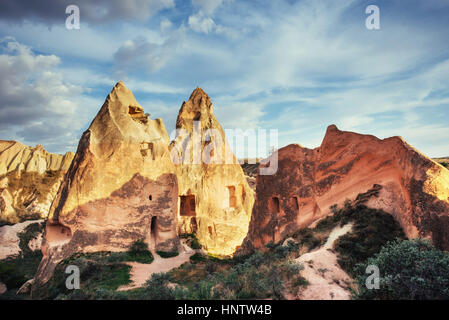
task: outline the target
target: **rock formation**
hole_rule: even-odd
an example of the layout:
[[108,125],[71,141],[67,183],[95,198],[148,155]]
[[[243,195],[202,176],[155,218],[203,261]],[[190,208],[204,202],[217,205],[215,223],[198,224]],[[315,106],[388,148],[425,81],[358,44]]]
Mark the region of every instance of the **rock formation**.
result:
[[0,140],[0,175],[4,175],[13,171],[38,172],[40,175],[46,171],[67,171],[74,156],[72,152],[68,152],[64,155],[61,155],[47,152],[40,144],[35,147],[29,147],[18,142],[14,141],[8,141]]
[[178,251],[179,242],[176,231],[176,220],[178,197],[177,180],[168,150],[169,138],[161,118],[152,121],[135,99],[131,91],[121,82],[115,86],[89,128],[83,134],[73,161],[50,209],[42,251],[44,256],[36,276],[37,284],[47,281],[51,275],[57,262],[77,252],[116,251],[126,251],[134,241],[142,239],[149,244],[151,249],[163,251]]
[[249,186],[242,170],[230,148],[223,130],[213,113],[213,106],[209,97],[200,87],[193,91],[188,101],[183,103],[176,122],[177,135],[170,145],[172,159],[175,164],[178,179],[180,200],[179,209],[179,233],[188,233],[195,232],[199,241],[210,254],[227,255],[233,254],[235,250],[242,242],[247,233],[254,198],[253,191]]
[[69,152],[64,155],[50,153],[45,150],[39,145],[34,148],[26,146],[18,142],[12,141],[0,141],[0,220],[4,222],[15,223],[28,219],[43,218],[47,217],[50,206],[62,181],[64,174],[68,169],[74,156],[73,152]]
[[440,249],[449,250],[449,171],[411,147],[401,137],[394,137],[381,140],[373,136],[341,131],[334,124],[328,128],[320,148],[308,149],[296,144],[290,145],[278,150],[278,172],[273,175],[258,175],[257,180],[257,199],[254,206],[248,235],[244,242],[241,253],[248,252],[255,248],[261,249],[270,241],[278,242],[291,232],[306,227],[331,213],[329,207],[335,205],[342,206],[347,199],[360,203],[372,208],[381,209],[392,214],[402,227],[409,238],[429,238]]

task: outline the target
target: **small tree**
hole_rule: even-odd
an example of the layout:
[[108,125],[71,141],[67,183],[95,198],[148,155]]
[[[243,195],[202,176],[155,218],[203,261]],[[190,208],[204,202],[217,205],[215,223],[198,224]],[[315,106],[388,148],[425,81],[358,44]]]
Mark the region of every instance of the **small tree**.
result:
[[146,282],[146,288],[147,298],[150,300],[173,300],[175,297],[174,290],[168,286],[171,279],[169,275],[165,273],[156,273],[152,275],[151,279]]
[[129,250],[131,252],[136,254],[148,251],[148,245],[144,242],[143,238],[142,240],[138,240],[134,242],[133,243]]
[[[382,248],[380,252],[373,257],[369,258],[367,262],[356,266],[357,280],[359,287],[358,299],[408,299],[413,300],[434,299],[449,299],[449,254],[438,250],[427,240],[418,239],[414,240],[395,241],[391,242]],[[380,276],[380,289],[366,289],[366,278],[371,275],[365,273],[366,269],[370,265],[374,265],[379,268]]]

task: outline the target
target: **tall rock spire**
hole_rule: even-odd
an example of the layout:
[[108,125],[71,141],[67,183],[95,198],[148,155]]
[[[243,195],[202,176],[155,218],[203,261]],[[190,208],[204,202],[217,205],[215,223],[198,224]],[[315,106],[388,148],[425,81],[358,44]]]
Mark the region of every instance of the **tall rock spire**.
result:
[[37,279],[42,282],[48,280],[56,263],[76,252],[109,251],[123,251],[128,249],[134,241],[143,239],[151,249],[162,251],[177,251],[179,244],[176,231],[176,218],[178,198],[177,179],[168,153],[168,136],[161,119],[151,120],[136,100],[131,91],[120,81],[112,90],[99,112],[81,138],[75,156],[50,210],[43,250],[44,257],[38,272]]
[[195,232],[200,242],[208,252],[220,255],[228,255],[233,254],[246,235],[254,199],[253,192],[247,182],[241,167],[237,162],[227,140],[223,129],[213,113],[213,106],[209,96],[199,87],[193,91],[188,101],[182,104],[176,123],[178,133],[175,139],[171,142],[170,149],[178,179],[180,200],[180,210],[178,214],[179,224],[178,233],[188,233]]

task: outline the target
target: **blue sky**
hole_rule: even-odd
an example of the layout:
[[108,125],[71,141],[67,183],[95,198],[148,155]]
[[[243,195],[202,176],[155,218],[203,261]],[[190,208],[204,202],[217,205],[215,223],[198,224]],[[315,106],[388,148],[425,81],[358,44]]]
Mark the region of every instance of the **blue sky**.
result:
[[[303,0],[299,1],[167,0],[30,1],[2,0],[0,6],[0,139],[14,139],[30,145],[41,144],[51,152],[75,151],[80,135],[88,126],[116,82],[123,80],[152,118],[162,117],[169,132],[174,129],[177,113],[182,103],[198,85],[211,96],[216,116],[225,128],[279,129],[279,147],[295,142],[312,148],[320,145],[327,126],[334,123],[341,129],[376,135],[381,138],[397,135],[403,136],[409,143],[431,157],[449,156],[449,0],[405,1],[338,1]],[[65,26],[65,6],[75,4],[80,7],[81,29],[68,31]],[[368,30],[365,26],[365,8],[372,3],[380,8],[380,30]]]

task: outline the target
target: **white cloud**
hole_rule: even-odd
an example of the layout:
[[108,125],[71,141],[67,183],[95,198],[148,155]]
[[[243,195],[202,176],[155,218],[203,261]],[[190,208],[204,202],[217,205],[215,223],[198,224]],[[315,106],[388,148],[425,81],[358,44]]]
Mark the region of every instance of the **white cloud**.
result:
[[165,67],[172,57],[176,55],[177,51],[182,45],[184,37],[184,28],[182,25],[180,28],[172,32],[169,37],[164,40],[160,43],[151,42],[144,37],[139,37],[132,40],[125,41],[119,49],[114,53],[114,60],[120,71],[133,71],[137,70],[141,71],[142,67],[146,68],[148,72],[155,72],[160,70]]
[[155,82],[142,80],[130,79],[125,82],[125,85],[129,88],[134,92],[150,93],[167,94],[181,94],[187,92],[185,88],[167,85],[160,82]]
[[173,26],[173,24],[169,19],[165,18],[161,20],[160,25],[160,29],[162,34],[166,34],[169,30],[170,31]]
[[215,24],[212,18],[205,16],[201,11],[196,14],[189,17],[188,20],[188,24],[193,31],[197,32],[201,32],[207,34],[213,31]]
[[213,13],[223,2],[223,0],[192,0],[192,4],[197,7],[204,12],[209,15],[213,14]]
[[50,28],[43,24],[38,24],[29,22],[25,22],[19,25],[12,25],[6,22],[0,20],[0,34],[13,35],[19,41],[33,47],[33,49],[43,52],[48,52],[67,59],[74,57],[99,64],[110,63],[113,59],[113,55],[124,41],[135,38],[139,35],[143,35],[152,42],[161,42],[163,38],[157,30],[146,29],[136,25],[122,24],[119,27],[113,26],[106,28],[100,28],[96,26],[82,25],[80,30],[67,30],[63,24],[59,25],[55,25]]
[[68,148],[74,149],[78,139],[77,132],[82,129],[88,119],[85,118],[86,112],[82,111],[82,107],[90,107],[93,103],[93,99],[83,96],[84,88],[71,84],[63,80],[61,73],[54,71],[61,60],[53,55],[37,55],[32,52],[31,48],[18,42],[12,37],[0,39],[0,45],[3,50],[0,59],[0,131],[2,138],[13,139],[30,144],[41,144],[54,151],[68,151]]
[[[442,118],[433,117],[433,110],[449,104],[449,88],[446,79],[449,72],[449,60],[436,63],[449,55],[449,47],[447,41],[447,23],[432,15],[416,19],[421,12],[412,8],[404,11],[398,16],[393,5],[388,14],[382,15],[382,28],[377,32],[368,31],[364,26],[365,13],[361,1],[340,2],[327,0],[276,1],[270,2],[232,1],[232,5],[226,5],[220,0],[193,0],[194,9],[181,9],[177,12],[162,12],[146,25],[136,23],[109,25],[107,29],[92,23],[75,34],[55,25],[51,31],[39,24],[24,23],[22,27],[0,22],[0,29],[6,34],[13,34],[40,52],[50,52],[64,59],[64,69],[56,65],[65,82],[82,88],[84,81],[90,86],[112,85],[116,81],[113,72],[117,69],[129,77],[124,79],[129,89],[142,92],[145,98],[158,93],[165,96],[154,106],[161,106],[165,121],[172,121],[181,104],[163,101],[167,95],[179,95],[198,85],[207,89],[215,103],[217,116],[227,127],[232,124],[249,127],[258,126],[280,128],[282,144],[296,142],[313,147],[320,143],[327,124],[336,123],[341,129],[359,131],[384,136],[388,134],[403,135],[411,144],[419,146],[424,151],[447,147],[447,143],[436,141],[432,146],[417,135],[411,135],[409,128],[427,127],[419,131],[423,134],[442,133],[447,126],[441,124]],[[73,56],[78,63],[86,61],[95,67],[75,73],[77,64],[65,65]],[[438,5],[437,0],[418,6],[423,9]],[[423,108],[430,110],[424,115],[416,111]],[[188,28],[195,32],[185,32]]]
[[264,106],[263,104],[249,102],[229,101],[218,99],[214,106],[214,112],[217,118],[220,122],[224,128],[228,128],[231,129],[236,128],[244,130],[248,128],[252,128],[257,129],[260,125],[260,118],[265,114],[263,110]]

